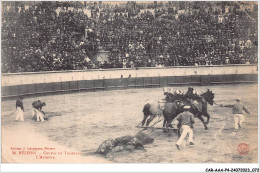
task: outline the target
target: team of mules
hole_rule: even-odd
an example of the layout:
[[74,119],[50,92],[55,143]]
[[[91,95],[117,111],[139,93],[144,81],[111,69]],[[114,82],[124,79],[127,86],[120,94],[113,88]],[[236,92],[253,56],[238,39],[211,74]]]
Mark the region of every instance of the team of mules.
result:
[[[205,92],[199,95],[198,94],[194,92],[194,89],[190,87],[188,90],[186,94],[176,93],[178,92],[172,93],[164,92],[165,98],[166,103],[165,101],[164,107],[162,111],[164,118],[163,127],[167,128],[172,126],[171,125],[172,121],[176,118],[178,114],[184,111],[183,108],[184,105],[190,105],[191,107],[189,111],[193,113],[195,117],[199,118],[202,122],[205,128],[205,130],[208,130],[207,124],[209,123],[210,116],[208,112],[207,111],[207,104],[213,105],[214,101],[214,93],[210,90],[209,89]],[[149,126],[150,122],[159,114],[160,109],[160,105],[157,104],[159,103],[148,103],[144,105],[143,111],[144,117],[142,123],[143,127],[146,121],[146,126]],[[207,121],[205,122],[202,116],[203,116],[207,117]],[[148,116],[150,118],[147,120]]]

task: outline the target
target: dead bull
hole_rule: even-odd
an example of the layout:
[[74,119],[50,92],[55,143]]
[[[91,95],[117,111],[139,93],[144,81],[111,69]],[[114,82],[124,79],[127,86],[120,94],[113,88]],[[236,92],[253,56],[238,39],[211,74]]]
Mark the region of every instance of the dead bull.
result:
[[107,156],[105,157],[109,157],[115,152],[117,152],[125,150],[129,150],[131,151],[135,149],[144,149],[144,145],[151,143],[153,143],[154,139],[149,135],[145,133],[141,132],[140,132],[133,136],[125,136],[114,139],[110,139],[103,142],[99,147],[96,152],[97,153],[104,154]]

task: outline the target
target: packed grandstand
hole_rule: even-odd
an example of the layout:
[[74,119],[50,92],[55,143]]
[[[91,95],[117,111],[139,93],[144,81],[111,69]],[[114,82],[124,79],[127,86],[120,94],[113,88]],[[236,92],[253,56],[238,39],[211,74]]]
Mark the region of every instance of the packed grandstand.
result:
[[[120,3],[90,2],[50,2],[2,2],[2,73],[45,71],[74,70],[109,68],[128,68],[149,67],[184,66],[239,64],[252,64],[257,63],[257,40],[258,36],[257,29],[257,15],[258,11],[257,2],[194,2],[147,2],[143,3],[131,2]],[[106,58],[96,58],[105,54]]]

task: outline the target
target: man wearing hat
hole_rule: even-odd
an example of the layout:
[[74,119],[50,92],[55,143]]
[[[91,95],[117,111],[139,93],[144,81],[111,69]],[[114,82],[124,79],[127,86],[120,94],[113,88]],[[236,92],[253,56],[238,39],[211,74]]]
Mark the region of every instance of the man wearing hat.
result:
[[194,145],[193,140],[193,132],[191,126],[192,128],[194,123],[195,123],[194,119],[194,115],[190,112],[189,113],[190,106],[186,105],[185,107],[184,105],[184,112],[179,114],[177,117],[178,122],[179,121],[181,129],[182,132],[180,137],[176,143],[176,145],[177,149],[181,149],[179,147],[186,136],[187,135],[189,135],[188,139],[190,143],[190,145]]
[[14,120],[18,121],[20,118],[20,121],[24,121],[24,115],[22,114],[24,114],[23,110],[24,112],[23,101],[22,103],[23,98],[24,97],[20,96],[19,97],[16,101],[16,119]]
[[242,99],[238,98],[237,97],[236,102],[234,105],[224,105],[222,104],[219,106],[224,107],[231,107],[233,108],[233,112],[235,125],[235,131],[238,131],[238,128],[241,128],[241,125],[244,120],[244,118],[243,111],[244,111],[248,114],[250,115],[250,113],[244,105],[240,102],[241,100]]

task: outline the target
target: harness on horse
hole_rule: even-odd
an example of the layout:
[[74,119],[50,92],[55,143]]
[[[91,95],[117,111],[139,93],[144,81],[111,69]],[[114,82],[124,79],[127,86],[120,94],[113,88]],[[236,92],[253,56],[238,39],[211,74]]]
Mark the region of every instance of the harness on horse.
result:
[[169,93],[165,93],[166,97],[166,99],[165,97],[166,102],[172,102],[176,103],[179,107],[183,108],[185,106],[183,105],[188,105],[192,107],[192,108],[195,112],[195,118],[202,110],[202,102],[201,96],[199,96],[196,94],[181,94],[173,93],[175,94]]

